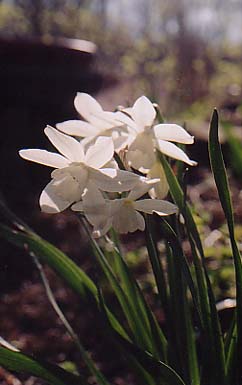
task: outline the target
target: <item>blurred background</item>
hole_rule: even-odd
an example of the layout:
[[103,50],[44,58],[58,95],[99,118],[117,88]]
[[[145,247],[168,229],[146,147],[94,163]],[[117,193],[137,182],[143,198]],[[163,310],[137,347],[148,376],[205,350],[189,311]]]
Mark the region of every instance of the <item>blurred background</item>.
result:
[[[167,121],[186,125],[189,132],[196,136],[196,144],[188,149],[191,157],[199,162],[199,167],[189,173],[188,196],[194,207],[204,243],[212,281],[217,288],[217,298],[222,299],[234,295],[232,258],[229,245],[225,240],[224,220],[208,166],[207,139],[210,116],[215,105],[219,110],[222,125],[226,130],[220,134],[229,168],[236,219],[236,234],[242,243],[242,207],[241,203],[242,157],[241,139],[242,107],[242,0],[236,0],[4,0],[0,0],[0,171],[1,191],[11,208],[45,238],[60,247],[90,274],[95,276],[85,237],[71,214],[65,213],[51,216],[39,212],[38,201],[40,193],[50,178],[50,169],[20,159],[17,151],[22,148],[51,148],[42,131],[47,124],[54,125],[59,122],[78,117],[72,103],[77,91],[87,92],[95,96],[106,109],[113,109],[118,105],[132,105],[135,99],[143,94],[158,103]],[[58,362],[73,356],[73,348],[50,309],[30,258],[23,252],[1,241],[0,270],[0,333],[10,341],[17,340],[19,348],[40,353]],[[81,317],[82,307],[69,292],[64,290],[52,272],[48,271],[58,300],[81,334],[88,348],[101,336],[91,335],[88,328],[95,322],[95,313],[85,310],[85,317]],[[138,234],[124,239],[128,261],[143,286],[152,294],[151,301],[159,316],[142,239]],[[120,369],[117,359],[112,368],[108,367],[115,377]],[[102,361],[105,357],[100,346],[100,354],[97,359]],[[189,251],[184,241],[184,248],[189,257]],[[45,345],[46,340],[54,343]],[[39,339],[39,330],[43,338]],[[135,245],[137,252],[132,251]]]
[[[240,0],[219,1],[215,0],[204,1],[174,0],[114,0],[1,0],[0,5],[0,21],[1,47],[7,39],[9,44],[15,42],[12,55],[16,54],[19,75],[25,69],[20,67],[27,64],[27,56],[36,55],[35,65],[45,63],[47,52],[32,52],[34,45],[26,44],[32,42],[41,42],[45,45],[68,47],[72,50],[86,50],[95,56],[95,70],[101,74],[103,82],[93,85],[89,83],[90,91],[101,91],[103,86],[117,82],[117,103],[134,101],[133,99],[143,93],[160,103],[164,112],[167,117],[176,115],[189,108],[192,112],[198,102],[205,108],[214,104],[226,104],[229,97],[230,109],[235,109],[241,95],[241,73],[240,69],[242,38],[242,4]],[[72,75],[68,69],[67,64],[72,65],[75,57],[68,57],[67,53],[58,63],[51,62],[41,70],[46,71],[60,71],[62,66],[67,67],[62,77],[63,82]],[[76,40],[67,41],[63,38],[88,40],[96,44],[96,47]],[[87,69],[79,67],[79,79]],[[81,87],[77,81],[76,88]],[[114,108],[116,100],[112,99]],[[39,76],[36,70],[34,76]],[[12,61],[11,70],[14,70]],[[17,60],[17,56],[23,57]]]
[[[0,169],[3,193],[7,195],[13,206],[19,213],[25,215],[26,211],[23,199],[28,203],[32,200],[25,192],[36,195],[49,177],[48,170],[37,165],[31,165],[19,159],[17,151],[22,148],[50,146],[42,133],[46,124],[54,125],[61,121],[77,117],[72,103],[77,91],[87,92],[97,97],[104,108],[113,110],[117,105],[131,105],[137,97],[144,94],[159,104],[165,119],[181,124],[187,123],[187,129],[203,143],[191,150],[191,155],[207,163],[207,153],[203,145],[207,140],[208,124],[213,107],[217,107],[223,122],[232,128],[241,140],[242,102],[242,72],[241,68],[242,52],[242,0],[192,0],[131,0],[0,0],[0,123],[3,134],[0,142],[1,162],[5,166]],[[242,174],[242,162],[232,159],[237,176]]]

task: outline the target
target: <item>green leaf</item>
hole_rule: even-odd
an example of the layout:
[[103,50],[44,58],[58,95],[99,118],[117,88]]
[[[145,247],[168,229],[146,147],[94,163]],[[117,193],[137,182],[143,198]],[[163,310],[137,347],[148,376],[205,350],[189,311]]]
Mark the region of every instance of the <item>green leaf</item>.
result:
[[[204,260],[202,265],[192,238],[188,233],[194,263],[198,286],[199,298],[204,325],[202,336],[203,342],[201,345],[201,357],[200,361],[203,369],[202,371],[204,384],[210,383],[212,384],[219,377],[221,373],[224,373],[224,349],[221,329],[216,308],[215,300]],[[217,370],[211,371],[211,365]],[[204,272],[202,269],[203,266]]]
[[[198,305],[202,329],[201,330],[203,336],[205,331],[205,341],[213,341],[213,349],[215,349],[215,353],[210,349],[208,354],[204,353],[204,358],[210,366],[213,359],[216,367],[215,371],[206,373],[210,376],[214,374],[217,379],[222,378],[224,382],[225,365],[224,348],[221,333],[221,329],[216,309],[215,300],[210,281],[206,269],[204,253],[199,233],[192,215],[191,209],[187,203],[180,185],[169,164],[162,154],[158,154],[164,169],[170,189],[171,196],[179,208],[184,217],[189,239],[193,252],[194,262],[196,270],[199,298],[196,302]],[[200,268],[200,264],[196,250],[197,249],[201,258],[202,267],[203,269]],[[207,302],[209,302],[210,310],[208,314]],[[204,287],[204,280],[206,283],[206,287]],[[195,246],[193,243],[194,240]]]
[[223,209],[228,223],[229,229],[233,235],[234,220],[233,219],[232,207],[229,189],[227,176],[224,162],[221,147],[219,142],[218,133],[218,114],[216,109],[214,112],[211,121],[209,135],[209,150],[210,162],[215,181],[217,187],[220,200]]
[[182,273],[182,261],[176,258],[173,250],[172,252],[171,247],[167,247],[168,281],[169,279],[170,297],[170,320],[168,326],[170,330],[170,334],[171,338],[170,345],[171,362],[174,362],[173,366],[182,374],[187,383],[196,385],[200,385],[200,376],[198,368],[198,364],[194,330],[191,320],[190,306],[188,306],[187,291],[187,284]]
[[163,270],[154,238],[153,239],[153,235],[151,217],[147,215],[145,216],[146,224],[145,230],[146,234],[146,244],[150,261],[151,262],[152,270],[154,275],[157,288],[161,304],[165,313],[167,317],[168,315],[168,298],[167,287]]
[[[104,305],[102,305],[102,299],[100,300],[101,308],[105,324],[107,328],[107,333],[108,331],[116,344],[117,342],[127,355],[127,353],[146,371],[155,379],[155,385],[186,385],[183,381],[181,377],[177,374],[175,370],[165,363],[154,358],[153,355],[148,352],[143,350],[135,344],[125,339],[113,329],[109,322]],[[103,294],[99,293],[101,299]]]
[[6,368],[6,369],[20,373],[27,373],[34,376],[41,378],[45,380],[52,385],[88,385],[78,376],[76,376],[68,372],[56,365],[45,362],[42,360],[36,359],[22,353],[8,349],[4,347],[0,346],[0,365]]
[[[94,296],[98,304],[98,291],[94,282],[87,276],[85,272],[76,265],[68,256],[51,244],[41,238],[33,232],[26,232],[14,230],[0,223],[0,235],[16,246],[24,249],[29,253],[33,252],[37,256],[44,262],[48,264],[72,289],[83,297],[85,297],[88,293]],[[126,338],[128,338],[127,334],[123,328],[111,312],[107,310],[109,316],[114,328]]]
[[178,238],[176,234],[172,228],[168,223],[168,222],[162,219],[160,223],[162,234],[173,251],[174,256],[180,264],[185,278],[192,296],[194,306],[196,313],[198,324],[201,329],[202,327],[202,317],[198,299],[196,289],[194,285],[193,279],[190,271],[188,263],[184,254]]
[[[159,326],[155,317],[146,301],[142,292],[137,282],[132,275],[122,255],[116,246],[113,251],[114,263],[116,268],[116,272],[126,294],[131,307],[132,307],[134,312],[137,316],[137,322],[141,322],[143,331],[146,335],[152,345],[151,353],[158,358],[166,361],[167,349],[167,342],[165,337],[162,331]],[[149,346],[147,343],[147,348]]]
[[223,122],[222,126],[226,136],[226,140],[229,146],[229,154],[228,154],[232,168],[237,177],[241,180],[242,176],[242,145],[240,140],[233,134],[233,130],[232,125],[231,123]]
[[188,358],[188,369],[189,373],[190,381],[193,385],[200,385],[200,375],[198,366],[198,360],[196,348],[196,343],[195,339],[194,330],[192,323],[190,311],[187,300],[185,291],[184,289],[183,302],[183,308],[185,329],[184,331],[186,342],[186,347]]
[[181,187],[171,167],[168,162],[163,155],[159,151],[158,155],[161,163],[164,169],[165,174],[168,182],[171,195],[174,201],[178,207],[181,213],[186,217],[187,225],[199,251],[200,255],[204,255],[203,249],[199,233],[194,220],[192,214],[190,207],[185,201],[185,198]]
[[[123,289],[113,270],[103,252],[97,243],[92,237],[86,224],[83,222],[85,228],[89,237],[92,246],[98,262],[100,265],[106,277],[111,285],[120,304],[124,314],[129,324],[131,330],[135,339],[139,346],[152,352],[152,343],[149,335],[143,321],[140,317],[135,306],[132,306],[132,299],[128,298],[128,294]],[[126,272],[126,284],[129,284],[129,291],[132,296],[136,296],[138,294],[133,291],[133,284],[127,276],[127,270]]]
[[235,383],[236,366],[236,359],[237,337],[236,315],[234,315],[229,331],[227,332],[225,344],[226,362],[227,380],[228,384]]
[[57,272],[62,278],[69,283],[72,288],[82,296],[85,296],[86,290],[90,292],[95,296],[97,296],[97,288],[90,278],[69,258],[60,250],[48,242],[39,237],[38,235],[32,232],[26,232],[14,230],[0,223],[0,235],[7,239],[10,242],[19,247],[23,248],[28,252],[32,252],[39,257]]
[[236,242],[234,232],[234,221],[231,201],[227,176],[222,152],[218,136],[218,115],[217,110],[214,110],[210,126],[209,139],[209,148],[210,162],[222,207],[227,221],[232,249],[235,268],[236,282],[237,317],[237,331],[238,335],[237,348],[237,364],[238,378],[241,382],[242,374],[242,369],[240,364],[242,359],[242,272],[241,257]]
[[167,385],[185,385],[181,377],[168,365],[161,361],[155,360],[153,356],[148,352],[141,349],[136,345],[124,339],[119,335],[115,334],[114,338],[122,347],[125,351],[133,355],[147,372],[151,374],[156,379],[156,383],[164,384],[157,379],[161,378]]

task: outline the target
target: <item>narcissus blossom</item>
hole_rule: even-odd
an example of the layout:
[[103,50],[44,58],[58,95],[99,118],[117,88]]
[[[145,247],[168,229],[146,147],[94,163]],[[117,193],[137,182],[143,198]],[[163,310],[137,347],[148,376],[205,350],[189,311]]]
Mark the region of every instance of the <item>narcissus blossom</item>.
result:
[[97,189],[110,192],[118,192],[127,191],[133,188],[139,178],[137,175],[128,172],[110,168],[102,168],[112,159],[114,151],[113,142],[111,138],[107,137],[100,137],[86,150],[82,144],[77,140],[56,130],[53,127],[47,126],[44,131],[49,140],[59,152],[59,154],[39,149],[22,149],[19,153],[22,158],[51,167],[56,168],[51,174],[52,179],[43,190],[40,197],[40,204],[42,211],[49,213],[55,213],[63,211],[73,203],[81,200],[84,190],[88,187],[89,183]]
[[127,124],[130,133],[129,138],[129,144],[126,155],[129,165],[136,169],[146,173],[150,170],[156,161],[156,148],[164,154],[170,157],[184,162],[192,166],[197,164],[191,160],[190,160],[183,150],[176,146],[173,142],[187,144],[191,144],[194,142],[194,138],[184,129],[178,125],[174,124],[161,124],[153,125],[156,115],[155,109],[149,99],[143,95],[134,102],[133,107],[125,109],[119,113],[118,117],[123,123]]
[[85,191],[83,195],[83,201],[72,205],[72,210],[77,211],[83,211],[87,219],[93,227],[93,237],[99,237],[105,235],[112,226],[117,232],[122,233],[134,232],[134,231],[139,230],[143,231],[145,228],[145,222],[141,212],[149,214],[155,213],[161,216],[165,216],[173,214],[177,212],[177,207],[173,204],[167,201],[154,199],[138,199],[148,192],[150,188],[160,180],[148,180],[144,177],[130,192],[126,198],[110,200],[104,198],[101,192],[90,186]]
[[[99,136],[107,136],[112,137],[114,144],[114,148],[118,151],[121,147],[125,145],[127,138],[127,134],[126,125],[119,120],[116,119],[115,113],[103,110],[100,104],[91,96],[85,93],[77,93],[77,94],[74,100],[74,105],[77,111],[85,120],[70,120],[59,123],[56,126],[59,130],[69,135],[76,136],[76,137],[85,138],[84,143],[86,144],[92,142]],[[126,135],[122,134],[126,133]]]

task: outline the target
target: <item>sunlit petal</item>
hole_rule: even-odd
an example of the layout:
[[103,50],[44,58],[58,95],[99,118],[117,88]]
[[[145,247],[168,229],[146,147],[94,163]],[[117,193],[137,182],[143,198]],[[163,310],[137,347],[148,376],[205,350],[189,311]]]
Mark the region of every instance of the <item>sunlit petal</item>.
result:
[[50,152],[45,150],[37,149],[24,149],[19,151],[19,155],[24,159],[28,160],[45,165],[51,167],[56,168],[60,168],[68,166],[69,162],[66,158],[59,154]]
[[100,112],[96,112],[94,117],[100,120],[99,124],[101,128],[102,127],[106,129],[122,127],[124,124],[118,120],[115,114],[115,112],[106,111],[102,111]]
[[172,214],[177,213],[178,209],[175,205],[167,201],[160,200],[154,199],[143,199],[145,200],[141,200],[134,202],[134,206],[136,210],[144,212],[150,214],[154,213],[154,212],[161,216],[171,215]]
[[194,137],[189,134],[185,129],[178,125],[174,124],[161,124],[154,126],[153,130],[154,130],[155,137],[158,139],[187,144],[192,144],[194,141]]
[[41,210],[46,213],[52,213],[50,214],[58,213],[64,210],[72,203],[68,200],[63,199],[58,193],[56,189],[55,183],[56,182],[52,181],[45,187],[41,194],[39,203],[40,203]]
[[74,103],[76,109],[82,117],[100,130],[104,130],[109,129],[117,125],[111,112],[110,113],[103,110],[101,106],[94,98],[89,95],[85,93],[77,93],[75,98]]
[[87,151],[85,157],[85,163],[89,166],[95,168],[100,168],[105,165],[105,164],[111,160],[114,154],[114,147],[112,138],[108,137],[100,137],[96,140],[95,144],[90,146]]
[[86,93],[82,93],[78,92],[74,100],[74,105],[77,111],[82,117],[88,121],[91,121],[89,117],[93,114],[97,113],[102,111],[102,108],[98,102],[93,97]]
[[156,112],[152,104],[148,98],[144,96],[142,96],[136,100],[132,109],[131,113],[132,117],[138,126],[143,127],[151,126],[156,116]]
[[173,158],[184,162],[188,164],[189,165],[194,166],[198,163],[194,161],[189,159],[189,157],[185,154],[186,153],[174,144],[166,141],[161,140],[157,140],[157,148],[163,153],[168,156]]
[[82,145],[75,139],[69,136],[59,132],[59,131],[53,128],[54,127],[47,126],[44,131],[46,135],[53,145],[57,148],[59,152],[65,156],[68,159],[74,162],[76,162],[74,161],[80,162],[83,160],[84,154]]
[[66,134],[75,136],[80,137],[85,137],[94,136],[98,135],[100,130],[96,127],[87,122],[79,120],[68,120],[70,121],[66,121],[56,124],[57,129],[61,131]]

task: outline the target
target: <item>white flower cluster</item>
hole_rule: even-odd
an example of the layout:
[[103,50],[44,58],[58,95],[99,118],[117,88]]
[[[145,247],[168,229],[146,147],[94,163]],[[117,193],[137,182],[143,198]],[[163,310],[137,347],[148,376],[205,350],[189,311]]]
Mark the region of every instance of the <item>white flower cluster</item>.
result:
[[[188,144],[193,143],[193,138],[180,126],[173,124],[154,124],[156,112],[150,100],[144,96],[138,98],[132,107],[115,112],[104,111],[97,101],[87,93],[78,93],[74,101],[75,108],[84,120],[70,120],[57,124],[55,128],[48,126],[43,130],[50,141],[59,153],[38,149],[22,149],[19,153],[22,158],[54,168],[51,174],[51,180],[43,190],[40,197],[40,208],[47,213],[58,213],[71,206],[71,210],[82,212],[93,227],[93,236],[99,237],[105,234],[112,227],[120,233],[132,232],[145,229],[144,219],[140,212],[151,214],[155,212],[159,215],[164,216],[176,213],[177,209],[175,205],[167,201],[162,200],[168,192],[168,188],[163,169],[157,159],[157,150],[172,158],[180,160],[190,165],[197,164],[188,158],[186,154],[172,142]],[[115,153],[122,161],[127,170],[120,170],[114,158]],[[150,195],[151,199],[141,199],[146,193]],[[137,170],[146,176],[140,176],[132,170]]]

